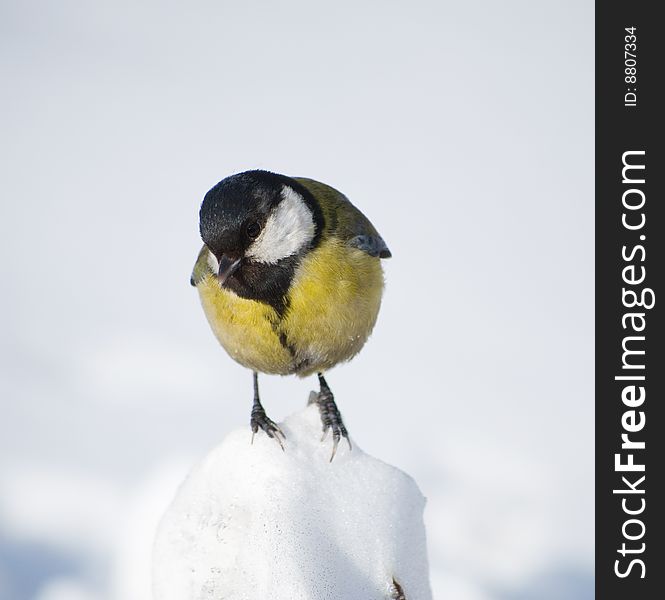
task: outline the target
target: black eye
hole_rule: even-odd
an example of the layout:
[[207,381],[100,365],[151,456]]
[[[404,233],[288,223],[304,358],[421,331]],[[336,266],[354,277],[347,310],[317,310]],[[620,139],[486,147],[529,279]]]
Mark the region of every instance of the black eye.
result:
[[259,235],[261,231],[261,225],[257,222],[252,222],[246,226],[246,230],[247,236],[251,239],[256,239]]

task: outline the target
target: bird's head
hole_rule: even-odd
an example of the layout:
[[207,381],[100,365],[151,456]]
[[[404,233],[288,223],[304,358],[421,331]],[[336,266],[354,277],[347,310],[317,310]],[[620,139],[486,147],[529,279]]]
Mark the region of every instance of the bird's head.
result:
[[314,245],[322,229],[323,220],[319,206],[307,189],[291,178],[266,171],[249,171],[224,178],[205,195],[200,211],[200,231],[202,239],[216,260],[215,269],[220,284],[247,297],[257,297],[279,291],[275,287],[282,287],[280,273],[297,262],[298,258]]

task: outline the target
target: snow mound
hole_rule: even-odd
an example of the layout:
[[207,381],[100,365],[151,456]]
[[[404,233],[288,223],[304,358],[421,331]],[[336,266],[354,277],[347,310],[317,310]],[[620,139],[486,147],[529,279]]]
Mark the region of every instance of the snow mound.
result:
[[321,425],[317,407],[311,405],[279,424],[286,436],[285,451],[261,432],[250,445],[251,433],[247,426],[233,432],[188,476],[162,520],[156,536],[153,559],[154,600],[385,600],[397,597],[392,579],[399,583],[407,600],[431,600],[423,514],[425,500],[411,476],[364,453],[354,441],[352,452],[342,439],[333,463],[329,462],[332,445],[330,436],[321,444]]

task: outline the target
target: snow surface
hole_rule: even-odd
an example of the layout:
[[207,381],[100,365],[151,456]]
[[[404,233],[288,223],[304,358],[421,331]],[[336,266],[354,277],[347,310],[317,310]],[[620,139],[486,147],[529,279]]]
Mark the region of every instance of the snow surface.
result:
[[353,442],[353,451],[342,441],[333,462],[329,462],[332,440],[321,441],[321,426],[317,407],[311,405],[279,424],[286,436],[285,451],[264,434],[257,435],[252,446],[249,427],[236,429],[196,467],[184,482],[162,520],[156,536],[153,559],[153,587],[155,600],[310,600],[336,599],[353,600],[385,600],[390,598],[393,578],[401,585],[407,600],[431,600],[423,512],[425,500],[413,479],[405,473],[366,454]]

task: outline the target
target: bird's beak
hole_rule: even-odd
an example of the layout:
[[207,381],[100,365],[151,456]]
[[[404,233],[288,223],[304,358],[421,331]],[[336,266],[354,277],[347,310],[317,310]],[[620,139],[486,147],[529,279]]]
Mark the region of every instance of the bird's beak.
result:
[[223,286],[228,277],[232,275],[239,267],[241,262],[241,258],[234,259],[224,254],[219,259],[218,279],[219,283]]

